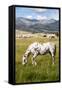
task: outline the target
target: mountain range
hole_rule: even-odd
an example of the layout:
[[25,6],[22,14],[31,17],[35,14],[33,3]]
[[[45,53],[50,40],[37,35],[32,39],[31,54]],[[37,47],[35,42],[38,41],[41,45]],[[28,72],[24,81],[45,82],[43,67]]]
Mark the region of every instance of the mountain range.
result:
[[38,33],[43,32],[59,32],[59,20],[49,19],[44,19],[40,20],[34,19],[30,19],[21,17],[17,17],[19,18],[16,18],[16,29],[21,30],[22,30],[35,33],[36,32],[40,32]]

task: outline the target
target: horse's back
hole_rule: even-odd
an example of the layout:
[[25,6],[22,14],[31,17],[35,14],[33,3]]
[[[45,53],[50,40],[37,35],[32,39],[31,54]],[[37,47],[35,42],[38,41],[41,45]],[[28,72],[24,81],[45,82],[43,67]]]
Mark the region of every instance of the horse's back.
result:
[[51,50],[55,48],[55,44],[52,42],[47,42],[42,44],[38,42],[33,42],[35,43],[30,44],[28,48],[30,50],[34,49],[32,50],[37,49],[38,49],[39,52],[40,48],[43,52],[44,48],[46,50],[50,49]]
[[35,42],[29,45],[30,50],[32,48],[34,48],[38,46],[38,44],[39,43]]

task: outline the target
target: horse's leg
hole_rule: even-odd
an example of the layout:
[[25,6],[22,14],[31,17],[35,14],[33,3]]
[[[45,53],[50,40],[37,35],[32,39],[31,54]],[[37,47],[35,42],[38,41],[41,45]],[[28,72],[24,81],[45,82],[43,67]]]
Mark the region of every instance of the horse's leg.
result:
[[52,58],[52,64],[54,64],[55,58],[54,52],[55,51],[51,50],[49,52]]
[[54,64],[55,58],[53,54],[52,55],[52,64]]
[[37,55],[37,54],[36,52],[33,56],[32,60],[32,64],[33,64],[37,65],[37,62],[36,64],[35,59]]

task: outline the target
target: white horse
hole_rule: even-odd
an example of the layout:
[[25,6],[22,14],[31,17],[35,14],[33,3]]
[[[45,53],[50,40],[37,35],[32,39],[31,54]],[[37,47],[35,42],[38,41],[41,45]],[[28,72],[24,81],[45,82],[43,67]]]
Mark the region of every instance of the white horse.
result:
[[50,54],[52,57],[52,63],[54,64],[55,53],[56,49],[56,45],[50,42],[45,43],[41,44],[42,43],[34,42],[36,43],[32,43],[28,48],[23,56],[22,63],[23,65],[27,63],[27,59],[30,54],[32,53],[33,57],[32,58],[32,64],[36,65],[37,63],[35,61],[35,57],[38,55],[43,55],[47,53],[51,53]]

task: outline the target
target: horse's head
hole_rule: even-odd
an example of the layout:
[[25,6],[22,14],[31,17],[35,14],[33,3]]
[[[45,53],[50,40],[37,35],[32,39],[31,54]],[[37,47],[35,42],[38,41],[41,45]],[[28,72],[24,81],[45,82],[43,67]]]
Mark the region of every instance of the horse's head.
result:
[[23,65],[27,63],[27,55],[23,55],[22,62]]

